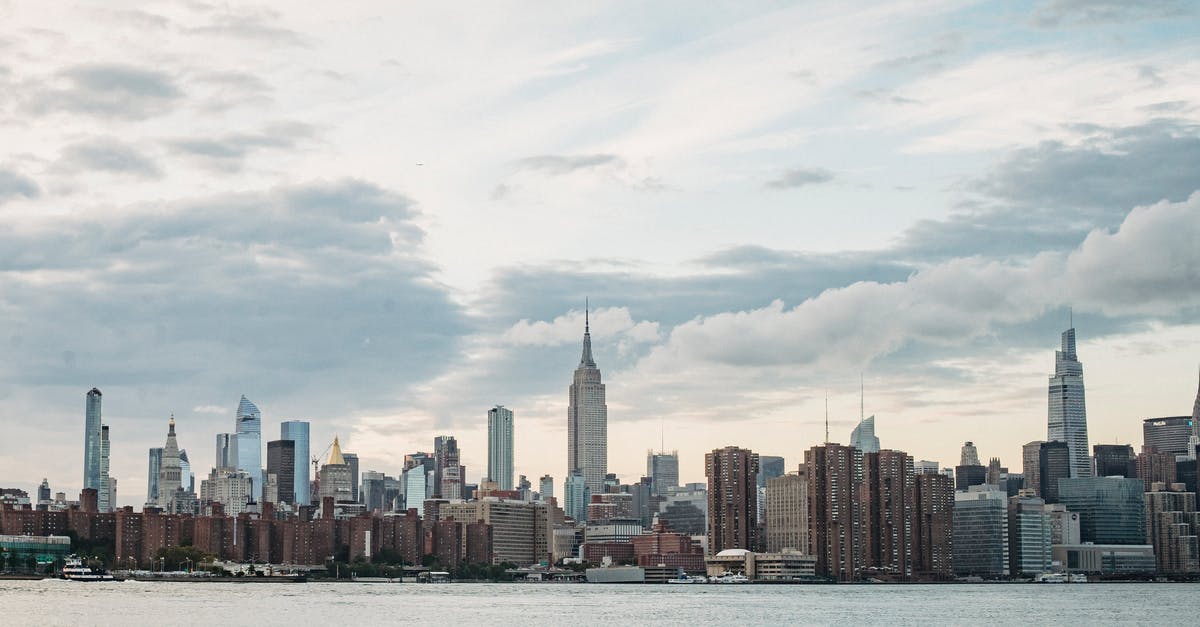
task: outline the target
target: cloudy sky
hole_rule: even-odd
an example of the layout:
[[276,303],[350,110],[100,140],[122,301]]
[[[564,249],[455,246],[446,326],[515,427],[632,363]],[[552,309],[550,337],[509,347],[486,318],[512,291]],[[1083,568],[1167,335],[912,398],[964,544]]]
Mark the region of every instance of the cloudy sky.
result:
[[170,413],[199,473],[212,465],[214,434],[231,430],[241,393],[263,409],[265,439],[277,438],[280,420],[311,419],[316,454],[337,434],[367,468],[397,474],[405,453],[430,449],[437,433],[457,435],[472,482],[486,472],[486,409],[497,403],[515,409],[517,473],[564,476],[567,388],[579,357],[584,298],[590,298],[596,357],[608,385],[610,470],[636,481],[650,447],[680,450],[682,479],[703,480],[702,452],[730,444],[799,462],[805,448],[823,440],[826,390],[832,440],[845,441],[860,412],[860,373],[882,445],[953,466],[963,440],[1017,468],[1021,443],[1045,437],[1047,375],[1072,306],[1085,370],[1091,442],[1141,443],[1140,417],[1189,413],[1196,391],[1200,344],[1200,19],[1192,2],[1050,0],[1042,2],[476,3],[450,9],[414,3],[341,2],[336,8],[163,2],[31,3],[0,0],[0,485],[33,489],[42,477],[74,496],[81,485],[84,393],[101,387],[122,505],[144,501],[147,447],[162,445]]

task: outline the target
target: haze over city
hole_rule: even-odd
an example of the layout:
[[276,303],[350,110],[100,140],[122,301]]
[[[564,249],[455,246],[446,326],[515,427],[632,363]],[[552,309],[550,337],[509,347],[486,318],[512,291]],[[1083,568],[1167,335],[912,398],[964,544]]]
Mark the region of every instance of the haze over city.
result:
[[905,2],[845,7],[821,3],[708,6],[691,4],[521,5],[486,3],[457,11],[414,5],[384,12],[375,2],[271,9],[170,3],[0,4],[0,423],[0,478],[31,493],[43,477],[73,497],[80,490],[84,394],[101,387],[121,505],[143,505],[147,448],[163,446],[170,414],[199,475],[209,468],[215,434],[229,432],[242,394],[258,404],[269,440],[284,420],[310,420],[314,455],[338,437],[364,468],[395,473],[407,452],[428,451],[435,435],[454,434],[471,482],[487,468],[487,410],[500,403],[514,411],[515,473],[563,477],[567,464],[567,389],[579,360],[587,298],[594,356],[607,384],[608,471],[636,481],[651,447],[680,451],[680,481],[702,481],[704,452],[731,444],[786,458],[790,470],[824,437],[827,394],[831,440],[845,443],[861,412],[873,416],[881,445],[953,467],[964,441],[1018,469],[1022,444],[1046,437],[1047,384],[1061,332],[1073,324],[1086,371],[1090,443],[1140,443],[1143,417],[1191,414],[1200,355],[1200,47],[1195,10],[1183,3]]

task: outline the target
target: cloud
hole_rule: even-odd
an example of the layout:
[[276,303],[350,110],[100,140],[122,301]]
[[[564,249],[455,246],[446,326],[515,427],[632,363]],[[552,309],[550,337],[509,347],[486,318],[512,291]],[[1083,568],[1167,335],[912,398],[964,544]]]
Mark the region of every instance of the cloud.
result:
[[211,16],[207,25],[187,29],[187,32],[198,35],[218,36],[279,45],[308,47],[311,43],[310,38],[296,31],[280,26],[281,16],[273,11],[256,13],[226,13]]
[[766,183],[766,187],[774,189],[788,189],[825,183],[834,180],[834,173],[821,168],[797,168],[786,171],[778,178]]
[[100,117],[132,120],[164,115],[184,96],[173,79],[165,73],[124,64],[85,64],[71,67],[58,73],[51,81],[34,86],[24,104],[27,111],[37,115],[58,112],[86,114]]
[[206,102],[205,107],[214,111],[221,111],[237,106],[272,103],[273,87],[258,75],[240,71],[219,71],[200,74],[192,78],[190,84],[200,87]]
[[62,151],[59,160],[52,166],[54,171],[64,174],[80,174],[100,171],[109,173],[126,174],[142,178],[161,178],[162,170],[150,157],[134,146],[112,137],[97,137],[66,146]]
[[1140,21],[1180,17],[1193,13],[1194,8],[1187,3],[1177,0],[1144,0],[1137,2],[1128,2],[1124,0],[1049,0],[1036,9],[1031,20],[1034,25],[1045,28],[1061,26],[1079,25],[1122,24]]
[[41,192],[40,188],[34,180],[18,172],[0,167],[0,205],[16,197],[35,198],[39,196]]
[[[502,341],[513,346],[556,346],[579,342],[584,326],[584,312],[576,310],[555,318],[551,322],[523,319],[513,325],[502,334]],[[635,322],[626,307],[602,308],[593,310],[590,315],[595,331],[592,336],[598,339],[626,337],[634,342],[646,342],[658,339],[658,323],[646,321]]]
[[298,123],[289,123],[271,126],[258,133],[237,133],[214,137],[177,138],[167,142],[167,147],[174,153],[192,158],[203,166],[216,171],[235,172],[242,170],[245,164],[245,160],[251,153],[268,149],[281,150],[293,149],[305,141],[315,137],[315,127]]
[[553,176],[563,175],[583,170],[589,170],[604,166],[619,166],[623,164],[623,160],[618,156],[611,154],[585,154],[581,155],[543,155],[524,158],[516,162],[518,169],[540,171]]

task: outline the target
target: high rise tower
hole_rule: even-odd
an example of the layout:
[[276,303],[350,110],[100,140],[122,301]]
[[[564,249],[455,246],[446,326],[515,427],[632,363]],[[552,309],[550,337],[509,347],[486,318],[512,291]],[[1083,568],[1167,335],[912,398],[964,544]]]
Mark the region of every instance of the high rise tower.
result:
[[876,453],[880,451],[880,443],[879,439],[875,434],[874,422],[875,416],[874,415],[861,419],[860,423],[853,429],[850,438],[850,444],[864,453]]
[[514,415],[512,411],[502,406],[498,405],[488,411],[488,466],[487,477],[492,481],[496,482],[500,490],[511,490],[513,485],[514,460],[513,455],[514,445],[513,440],[514,422]]
[[116,509],[115,486],[115,480],[110,475],[110,456],[111,452],[110,431],[108,425],[101,425],[101,441],[99,489],[98,494],[98,506],[100,512],[112,512]]
[[1048,441],[1066,441],[1069,450],[1071,477],[1091,477],[1082,364],[1077,359],[1075,331],[1073,326],[1062,333],[1061,350],[1057,351],[1055,373],[1049,380],[1048,399]]
[[101,446],[101,410],[102,392],[97,388],[93,388],[86,394],[85,413],[85,436],[83,488],[100,490]]
[[240,400],[236,413],[237,469],[247,473],[252,479],[252,493],[255,501],[260,503],[262,495],[262,468],[261,413],[255,404],[250,401],[243,395]]
[[310,505],[310,478],[309,471],[310,449],[310,424],[304,421],[294,420],[281,422],[281,439],[295,441],[294,454],[294,477],[293,486],[295,494],[295,505]]
[[594,494],[603,494],[604,482],[607,471],[607,408],[605,400],[605,388],[592,354],[588,312],[585,306],[585,330],[581,360],[574,374],[574,379],[569,389],[568,426],[568,474],[577,473],[581,475],[587,488]]
[[180,450],[176,439],[175,420],[172,414],[169,421],[169,428],[165,444],[162,450],[162,457],[160,465],[158,484],[158,498],[157,503],[160,508],[170,511],[169,506],[177,490],[182,487],[182,474],[180,458]]
[[1196,398],[1194,404],[1192,417],[1193,431],[1193,435],[1200,437],[1200,384],[1198,384],[1198,389]]

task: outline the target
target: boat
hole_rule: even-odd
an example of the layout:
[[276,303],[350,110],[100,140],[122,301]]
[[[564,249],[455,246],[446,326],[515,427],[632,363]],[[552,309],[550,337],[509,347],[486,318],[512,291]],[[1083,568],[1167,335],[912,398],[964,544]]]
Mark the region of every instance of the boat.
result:
[[82,560],[73,556],[66,559],[62,571],[62,578],[71,581],[92,582],[121,581],[112,575],[103,570],[96,570],[84,564]]
[[708,583],[729,584],[734,584],[749,583],[749,579],[746,575],[739,573],[726,573],[726,574],[714,577],[708,579]]
[[703,576],[690,576],[686,574],[682,574],[678,577],[667,580],[667,583],[678,584],[688,584],[707,583],[708,579]]

